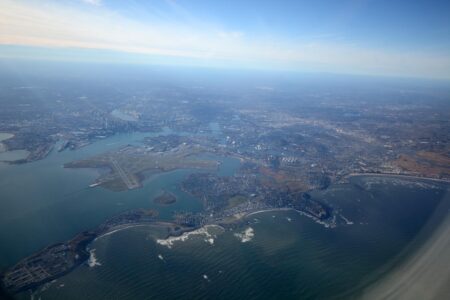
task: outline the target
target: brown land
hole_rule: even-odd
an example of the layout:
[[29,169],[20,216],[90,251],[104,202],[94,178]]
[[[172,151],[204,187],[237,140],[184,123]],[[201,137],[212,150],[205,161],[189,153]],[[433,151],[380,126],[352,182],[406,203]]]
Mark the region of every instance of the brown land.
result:
[[398,159],[394,161],[394,164],[403,170],[411,173],[429,177],[439,178],[444,177],[450,177],[450,159],[447,155],[440,153],[429,152],[421,151],[415,155],[411,155],[401,154]]

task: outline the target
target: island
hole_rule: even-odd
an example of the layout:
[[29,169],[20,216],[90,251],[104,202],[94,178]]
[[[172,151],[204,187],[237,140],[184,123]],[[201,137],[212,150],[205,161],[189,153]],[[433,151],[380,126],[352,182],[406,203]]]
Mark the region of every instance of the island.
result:
[[[33,290],[46,283],[65,275],[84,263],[89,259],[90,254],[87,248],[89,244],[97,238],[114,231],[134,226],[143,225],[158,227],[164,229],[166,233],[166,238],[180,235],[184,233],[196,230],[204,226],[213,225],[219,225],[223,227],[234,227],[240,224],[246,217],[259,212],[277,210],[296,210],[306,216],[327,227],[333,227],[337,224],[335,214],[331,208],[320,202],[313,200],[307,195],[299,195],[299,198],[292,199],[293,203],[275,206],[260,201],[255,198],[251,199],[231,199],[228,205],[220,211],[216,210],[214,214],[208,210],[196,213],[188,212],[175,212],[173,221],[169,222],[158,220],[158,212],[154,210],[143,209],[129,210],[107,220],[92,230],[79,233],[70,240],[49,246],[22,260],[1,275],[2,286],[10,293],[16,293],[27,290]],[[165,191],[158,199],[162,201],[172,201],[175,196]]]
[[164,190],[162,193],[153,199],[153,202],[160,205],[169,205],[174,203],[177,201],[177,197],[174,194]]

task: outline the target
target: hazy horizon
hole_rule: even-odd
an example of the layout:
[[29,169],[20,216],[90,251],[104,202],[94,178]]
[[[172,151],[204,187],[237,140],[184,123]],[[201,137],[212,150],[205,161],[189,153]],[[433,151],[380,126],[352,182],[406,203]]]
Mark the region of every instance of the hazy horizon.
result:
[[144,64],[181,65],[220,68],[252,69],[303,72],[314,72],[448,79],[450,75],[450,5],[445,1],[437,1],[431,5],[425,1],[345,1],[331,4],[324,1],[287,1],[281,5],[266,1],[233,2],[228,4],[217,2],[197,1],[181,2],[172,0],[158,1],[135,1],[128,3],[112,0],[20,1],[0,0],[0,8],[0,58],[14,58],[135,63]]

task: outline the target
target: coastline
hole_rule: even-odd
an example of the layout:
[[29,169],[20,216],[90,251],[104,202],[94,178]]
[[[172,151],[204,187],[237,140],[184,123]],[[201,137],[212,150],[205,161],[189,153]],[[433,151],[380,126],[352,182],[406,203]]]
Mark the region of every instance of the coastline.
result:
[[[114,233],[120,231],[134,227],[145,226],[166,228],[167,232],[164,238],[155,238],[156,243],[166,246],[171,247],[174,242],[179,240],[183,241],[191,235],[200,234],[205,234],[207,242],[214,244],[214,236],[210,235],[207,231],[207,228],[217,226],[222,228],[241,224],[247,218],[258,214],[271,212],[294,211],[302,215],[311,219],[316,223],[328,228],[332,228],[336,227],[336,217],[342,216],[339,214],[331,214],[329,219],[323,220],[318,218],[306,212],[290,207],[277,207],[257,208],[255,207],[253,211],[241,212],[234,215],[226,222],[220,222],[226,220],[216,219],[212,219],[200,225],[190,227],[171,222],[158,221],[154,215],[150,215],[148,211],[142,209],[128,211],[111,218],[98,226],[93,230],[89,232],[90,238],[83,241],[76,238],[84,233],[81,233],[70,240],[59,244],[68,246],[65,251],[73,256],[77,255],[79,257],[71,261],[67,259],[67,264],[73,266],[62,270],[58,273],[24,288],[27,288],[41,285],[49,280],[63,276],[88,260],[89,245],[94,241],[98,239]],[[450,183],[444,180],[398,174],[370,173],[352,173],[343,178],[348,178],[360,176],[373,176],[382,177],[405,178],[424,180],[432,180],[437,182]],[[31,257],[43,256],[44,252],[49,252],[57,243],[39,251],[35,254],[22,260],[18,265],[24,265],[24,271],[27,267],[25,265]],[[349,225],[354,223],[344,217],[343,220]],[[47,262],[44,268],[50,266],[53,262]],[[15,265],[9,271],[13,270],[19,266]],[[8,271],[4,275],[8,275]]]
[[[298,213],[301,215],[311,219],[318,224],[322,225],[326,228],[335,228],[336,226],[336,215],[334,215],[330,218],[330,222],[324,221],[302,211],[289,207],[283,207],[281,208],[273,208],[255,211],[255,212],[248,213],[241,216],[237,216],[235,223],[237,223],[243,219],[244,219],[253,215],[275,211],[293,211]],[[351,221],[346,220],[347,224],[350,225],[354,223],[348,223]]]
[[[413,179],[426,180],[444,183],[450,184],[450,179],[441,179],[437,178],[429,177],[414,175],[403,174],[391,173],[351,173],[345,176],[340,180],[347,179],[352,177],[365,176],[388,177],[396,177],[400,178]],[[340,182],[339,180],[338,183]]]
[[[1,285],[8,291],[14,294],[29,289],[33,290],[48,282],[61,277],[69,273],[79,266],[87,262],[90,256],[89,247],[93,241],[99,238],[131,227],[142,226],[150,226],[163,227],[167,228],[167,237],[181,235],[185,232],[194,230],[198,228],[190,228],[173,223],[157,221],[152,217],[147,215],[148,212],[144,210],[132,210],[126,212],[106,221],[98,226],[93,230],[79,233],[74,237],[66,241],[53,244],[42,249],[29,256],[24,258],[0,275]],[[35,273],[36,269],[44,271]],[[27,278],[24,282],[20,277]],[[34,261],[39,261],[38,266]]]
[[301,212],[293,208],[272,208],[270,209],[260,210],[243,215],[241,218],[244,218],[249,217],[256,214],[264,213],[274,211],[287,211],[291,210],[299,212]]

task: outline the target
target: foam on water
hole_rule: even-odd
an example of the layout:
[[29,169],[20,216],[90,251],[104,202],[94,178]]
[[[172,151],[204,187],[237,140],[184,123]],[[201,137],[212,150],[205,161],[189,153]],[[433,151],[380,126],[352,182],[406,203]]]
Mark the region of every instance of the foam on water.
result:
[[[213,239],[214,246],[208,245],[206,234],[194,236],[190,234],[185,240],[192,239],[185,243],[174,243],[172,251],[155,243],[156,237],[145,230],[130,229],[98,240],[95,247],[99,252],[102,268],[78,268],[63,280],[67,286],[58,290],[56,284],[44,292],[43,299],[89,298],[94,299],[106,299],[114,293],[119,299],[207,299],[211,298],[236,299],[313,299],[352,298],[347,292],[364,284],[366,278],[377,280],[379,275],[373,273],[405,249],[420,228],[434,208],[440,196],[431,191],[421,191],[416,187],[411,191],[401,185],[375,186],[374,200],[370,199],[371,192],[349,184],[343,192],[336,193],[335,198],[318,193],[313,196],[321,202],[325,197],[333,204],[339,205],[335,215],[341,225],[346,224],[340,213],[350,222],[354,222],[353,226],[338,226],[331,231],[314,223],[312,217],[304,218],[292,210],[284,213],[267,212],[252,216],[246,220],[234,226],[227,226],[225,232]],[[258,232],[258,239],[245,242],[243,238],[249,227]],[[363,202],[361,215],[351,209],[358,198]],[[211,228],[208,233],[219,235],[217,228]],[[99,284],[92,285],[92,279],[98,280]],[[260,219],[258,224],[253,223],[255,218]],[[359,226],[360,222],[369,225]],[[164,256],[162,261],[158,254]],[[387,211],[386,203],[390,204]]]
[[243,231],[244,232],[239,233],[235,233],[234,236],[240,239],[242,243],[248,242],[252,240],[254,236],[254,232],[253,228],[249,227],[248,228]]
[[157,239],[156,242],[161,245],[166,246],[171,249],[174,244],[174,243],[178,241],[183,242],[187,240],[192,236],[199,235],[203,235],[207,238],[203,240],[212,245],[214,244],[214,238],[217,236],[214,234],[209,232],[209,229],[216,227],[221,229],[223,230],[224,229],[220,226],[216,225],[207,225],[205,226],[200,228],[189,232],[186,232],[179,236],[174,237],[170,237],[166,239]]
[[95,255],[95,253],[96,249],[91,249],[90,251],[89,249],[90,256],[87,263],[88,263],[89,267],[101,266],[101,264],[97,259]]
[[353,225],[354,223],[354,222],[350,220],[341,214],[338,215],[342,218],[340,219],[343,219],[347,225]]

